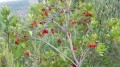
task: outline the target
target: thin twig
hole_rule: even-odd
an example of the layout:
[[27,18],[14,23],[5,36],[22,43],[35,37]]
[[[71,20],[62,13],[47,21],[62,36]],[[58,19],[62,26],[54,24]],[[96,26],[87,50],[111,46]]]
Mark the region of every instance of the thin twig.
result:
[[87,56],[86,54],[88,53],[89,49],[85,49],[87,50],[83,52],[84,54],[83,53],[79,61],[79,64],[82,65],[82,63]]

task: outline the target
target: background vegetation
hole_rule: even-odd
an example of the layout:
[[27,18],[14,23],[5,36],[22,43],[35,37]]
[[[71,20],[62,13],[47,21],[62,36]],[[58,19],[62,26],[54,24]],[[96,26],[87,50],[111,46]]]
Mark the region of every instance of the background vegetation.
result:
[[[56,33],[54,36],[50,34],[45,36],[42,38],[36,35],[40,33],[40,30],[38,30],[44,27],[42,26],[38,26],[39,28],[32,27],[29,25],[32,21],[33,23],[34,18],[40,14],[37,11],[36,13],[37,9],[41,8],[36,4],[30,8],[28,12],[28,14],[25,19],[20,18],[15,15],[11,15],[10,13],[10,9],[8,8],[7,7],[2,9],[0,15],[0,23],[5,22],[10,22],[6,24],[0,24],[0,47],[0,58],[1,62],[0,63],[0,67],[49,67],[71,67],[69,66],[76,67],[67,59],[61,54],[52,47],[51,47],[44,42],[44,41],[48,41],[46,42],[50,43],[71,59],[73,60],[71,52],[68,51],[70,50],[67,44],[70,42],[66,42],[66,39],[62,37],[65,37],[58,27],[53,24],[57,30],[56,31],[57,35]],[[118,0],[84,0],[84,2],[92,5],[92,9],[94,13],[94,21],[97,25],[94,30],[91,31],[98,33],[97,34],[98,36],[97,37],[99,41],[99,45],[103,45],[98,47],[94,50],[95,49],[90,49],[90,52],[87,54],[89,55],[82,64],[82,67],[120,67],[120,63],[119,65],[120,59],[120,15],[120,1]],[[14,44],[18,37],[19,38],[21,38],[21,43],[18,45]],[[78,47],[79,47],[79,45],[74,45],[78,51],[75,51],[75,53],[81,53]],[[63,39],[62,40],[62,44],[59,44],[59,42],[57,42],[57,38]],[[30,52],[30,56],[24,52],[26,52]],[[25,41],[26,39],[25,33],[27,36],[28,41]],[[41,39],[45,40],[42,42],[39,40]],[[95,34],[92,36],[96,38],[96,35]],[[75,42],[74,44],[76,44],[77,41],[72,41]],[[42,19],[43,18],[36,20],[38,21]],[[51,28],[51,26],[49,25],[47,26]],[[73,1],[75,2],[76,1],[77,3],[77,0]],[[50,17],[48,20],[51,19]],[[33,16],[30,15],[34,14],[33,15]],[[16,36],[17,33],[17,37]]]

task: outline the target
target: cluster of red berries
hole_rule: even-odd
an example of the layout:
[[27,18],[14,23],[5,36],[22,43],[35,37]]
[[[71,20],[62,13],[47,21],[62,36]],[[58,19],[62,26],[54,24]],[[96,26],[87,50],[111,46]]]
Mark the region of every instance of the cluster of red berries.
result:
[[90,17],[92,16],[93,15],[87,12],[83,12],[84,16],[89,17]]
[[[42,33],[38,34],[41,38],[42,36],[49,33],[48,29],[44,28],[46,29],[43,29]],[[51,33],[54,34],[55,32],[55,30],[53,29],[51,29]]]
[[17,44],[21,43],[20,42],[20,39],[18,38],[17,38],[14,43]]
[[95,44],[91,44],[93,43],[87,45],[89,46],[87,47],[92,48],[96,48],[97,45]]
[[[17,44],[21,43],[20,42],[20,38],[18,38],[18,33],[15,33],[14,36],[17,37],[17,38],[14,43]],[[27,41],[28,40],[27,35],[28,34],[22,34],[25,41]]]
[[[46,9],[44,8],[41,9],[43,13],[45,16],[49,16],[49,15]],[[52,6],[49,6],[48,9],[50,11],[52,11]]]
[[28,40],[27,35],[28,34],[23,34],[24,40],[27,41]]
[[82,21],[82,25],[86,25],[86,24],[91,22],[91,19],[87,20],[86,19]]
[[35,19],[31,24],[33,26],[37,27],[37,23]]
[[[46,15],[44,16],[49,16],[48,11],[44,8],[43,8],[40,10],[44,13],[40,15],[43,16]],[[37,23],[35,19],[31,24],[33,26],[37,27]],[[47,22],[44,21],[39,22],[41,25],[43,25]],[[48,7],[49,11],[52,11],[52,6],[50,6]]]
[[[18,45],[20,42],[20,38],[17,38],[14,43]],[[30,51],[26,51],[23,53],[27,56],[30,56],[31,52],[30,54]],[[22,34],[25,41],[29,40],[27,38],[27,34]],[[18,37],[18,33],[15,33],[14,36],[17,37]]]

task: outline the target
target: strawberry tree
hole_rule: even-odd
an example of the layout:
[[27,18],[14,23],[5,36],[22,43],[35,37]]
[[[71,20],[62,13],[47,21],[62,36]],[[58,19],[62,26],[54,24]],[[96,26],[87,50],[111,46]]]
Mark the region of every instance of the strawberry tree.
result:
[[[92,54],[92,51],[93,53],[96,47],[98,53],[99,52],[103,51],[102,52],[106,51],[106,49],[103,43],[102,42],[101,44],[98,37],[97,29],[98,23],[95,19],[95,15],[93,11],[92,6],[89,4],[84,3],[80,2],[75,3],[73,0],[62,0],[56,1],[50,0],[48,1],[43,1],[42,3],[36,4],[32,7],[31,8],[28,14],[28,21],[32,21],[29,26],[31,28],[31,32],[36,32],[34,33],[39,35],[38,36],[34,35],[33,37],[35,40],[35,41],[39,40],[44,43],[48,45],[53,49],[57,51],[61,55],[65,58],[72,62],[73,67],[75,66],[80,67],[85,59],[86,59],[89,54]],[[53,43],[54,41],[58,42],[59,46],[62,46],[60,47],[59,47],[55,45],[57,43]],[[64,53],[66,50],[69,51],[68,54],[64,54]],[[69,48],[70,49],[65,49],[65,48]],[[35,51],[39,52],[38,50]],[[37,37],[39,36],[40,38]],[[102,46],[102,50],[101,48]],[[50,39],[52,40],[49,40]],[[100,47],[99,45],[100,44]]]

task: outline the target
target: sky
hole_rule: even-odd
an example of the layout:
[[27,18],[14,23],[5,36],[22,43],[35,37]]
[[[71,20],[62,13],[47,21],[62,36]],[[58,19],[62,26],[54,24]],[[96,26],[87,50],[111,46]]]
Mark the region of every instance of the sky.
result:
[[18,0],[0,0],[0,2],[4,2],[15,1],[20,1]]

